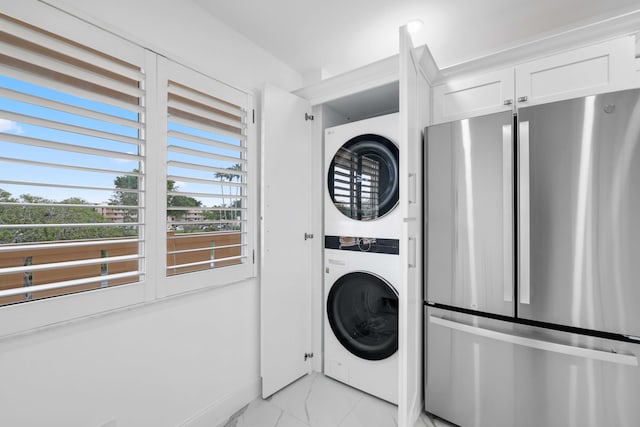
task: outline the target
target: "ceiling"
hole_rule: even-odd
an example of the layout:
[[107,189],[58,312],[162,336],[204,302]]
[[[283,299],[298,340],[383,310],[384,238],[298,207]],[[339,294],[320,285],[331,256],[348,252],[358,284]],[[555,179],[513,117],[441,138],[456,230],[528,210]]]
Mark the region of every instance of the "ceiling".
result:
[[533,40],[623,14],[640,8],[640,0],[314,0],[192,0],[221,20],[309,79],[317,80],[339,74],[388,57],[398,53],[398,28],[414,18],[424,21],[422,29],[413,35],[414,46],[427,45],[440,69],[521,45]]

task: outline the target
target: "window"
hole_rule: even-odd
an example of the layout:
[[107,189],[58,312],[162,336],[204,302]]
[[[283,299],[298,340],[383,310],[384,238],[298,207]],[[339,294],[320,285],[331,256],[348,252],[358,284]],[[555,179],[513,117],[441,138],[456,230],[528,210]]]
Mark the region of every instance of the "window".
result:
[[141,67],[4,15],[0,15],[3,31],[0,35],[0,199],[0,306],[66,294],[142,281],[144,223],[145,118],[144,97],[145,76]]
[[252,261],[248,255],[248,161],[247,134],[247,95],[172,63],[168,62],[167,91],[167,152],[167,183],[166,200],[167,256],[166,275],[172,276],[204,270],[219,269],[245,265]]
[[253,103],[251,95],[226,85],[41,3],[34,5],[39,12],[14,1],[0,15],[0,231],[0,336],[203,288],[221,286],[254,276],[255,211],[255,126],[248,119]]

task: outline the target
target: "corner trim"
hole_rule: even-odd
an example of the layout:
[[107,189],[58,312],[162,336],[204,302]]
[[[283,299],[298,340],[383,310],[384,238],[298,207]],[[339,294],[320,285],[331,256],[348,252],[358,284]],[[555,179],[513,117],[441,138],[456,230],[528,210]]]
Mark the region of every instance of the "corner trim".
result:
[[397,81],[399,77],[399,62],[398,55],[392,56],[346,73],[323,80],[315,84],[295,90],[294,94],[308,100],[312,106],[318,105],[356,93]]
[[603,42],[625,36],[636,34],[640,31],[640,10],[636,10],[627,13],[557,33],[543,35],[539,38],[518,44],[498,51],[487,53],[467,61],[442,68],[433,83],[440,84],[453,77],[500,68],[552,55],[565,51]]

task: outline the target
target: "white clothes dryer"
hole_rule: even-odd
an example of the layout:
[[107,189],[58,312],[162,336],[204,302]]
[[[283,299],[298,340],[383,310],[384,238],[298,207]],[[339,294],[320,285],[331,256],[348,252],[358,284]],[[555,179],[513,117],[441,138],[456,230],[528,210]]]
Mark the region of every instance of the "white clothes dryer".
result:
[[401,223],[400,213],[397,207],[399,196],[399,115],[395,113],[325,129],[325,235],[346,236],[360,236],[398,239],[400,237]]
[[398,402],[398,288],[401,278],[401,272],[398,251],[398,239],[378,239],[365,241],[357,238],[336,238],[326,237],[325,241],[324,332],[324,373],[328,376],[370,394],[395,404]]

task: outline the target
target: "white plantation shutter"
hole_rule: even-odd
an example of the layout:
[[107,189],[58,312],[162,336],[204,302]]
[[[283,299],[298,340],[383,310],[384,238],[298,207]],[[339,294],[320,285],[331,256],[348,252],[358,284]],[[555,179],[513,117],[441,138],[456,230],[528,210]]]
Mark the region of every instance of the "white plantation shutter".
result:
[[247,142],[247,129],[248,95],[170,62],[167,73],[167,218],[167,276],[212,269],[231,269],[244,266],[253,261],[249,255],[248,190],[249,160]]
[[0,14],[0,305],[140,281],[143,277],[145,142],[145,76],[142,67]]

